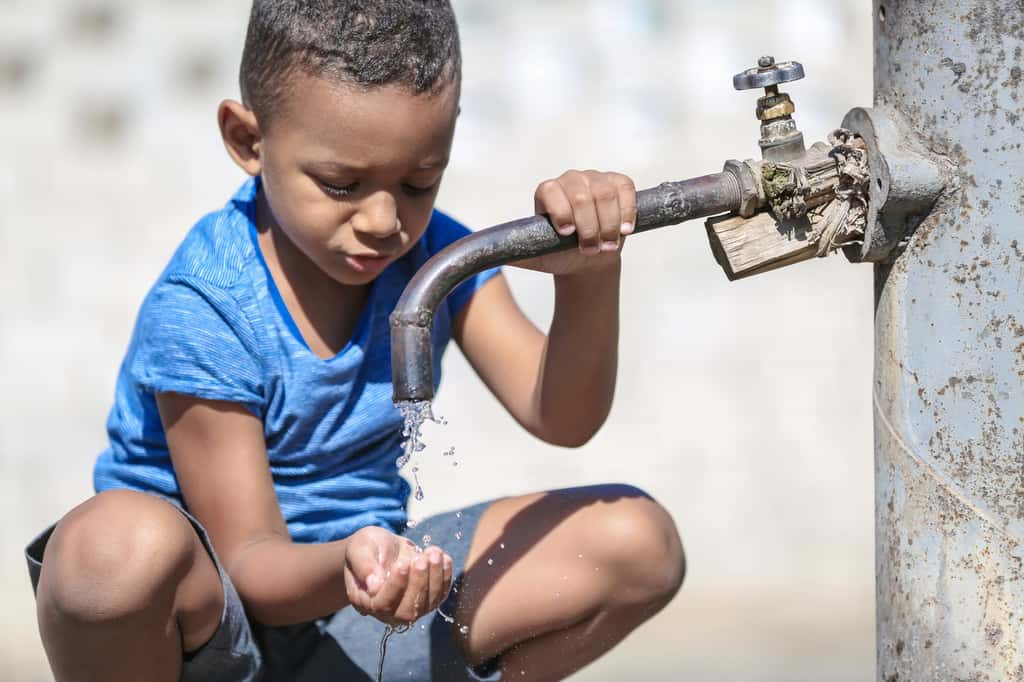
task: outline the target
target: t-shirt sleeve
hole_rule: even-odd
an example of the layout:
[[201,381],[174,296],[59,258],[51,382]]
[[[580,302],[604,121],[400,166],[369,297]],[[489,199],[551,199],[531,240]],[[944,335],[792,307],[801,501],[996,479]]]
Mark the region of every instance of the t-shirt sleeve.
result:
[[231,293],[221,288],[190,280],[173,280],[158,283],[147,297],[139,314],[129,360],[130,375],[141,388],[152,393],[174,392],[206,399],[239,403],[259,417],[263,416],[264,390],[261,367],[255,336],[242,308]]
[[[440,211],[435,210],[430,226],[431,237],[429,245],[430,257],[455,241],[472,233],[467,227]],[[501,272],[500,268],[491,268],[473,276],[454,289],[448,296],[446,300],[453,321],[465,305],[484,284]]]

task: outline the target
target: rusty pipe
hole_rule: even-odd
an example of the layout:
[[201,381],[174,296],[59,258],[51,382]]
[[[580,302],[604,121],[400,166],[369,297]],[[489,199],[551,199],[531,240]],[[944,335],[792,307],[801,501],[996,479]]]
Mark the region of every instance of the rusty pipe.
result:
[[[466,236],[434,255],[416,274],[407,286],[390,318],[394,402],[431,400],[434,394],[431,331],[435,311],[447,295],[464,280],[488,268],[577,247],[577,236],[560,236],[545,216],[533,216],[495,226]],[[635,233],[642,232],[698,218],[739,210],[741,203],[741,178],[728,171],[675,182],[668,182],[637,193],[638,206]]]

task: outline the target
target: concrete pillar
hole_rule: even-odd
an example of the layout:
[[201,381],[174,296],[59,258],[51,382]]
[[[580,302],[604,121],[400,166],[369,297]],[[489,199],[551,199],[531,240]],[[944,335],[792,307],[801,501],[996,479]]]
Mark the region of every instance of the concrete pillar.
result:
[[907,140],[916,135],[927,149],[955,166],[953,181],[892,264],[876,266],[875,407],[877,623],[878,679],[888,682],[938,680],[1024,680],[1024,335],[1024,2],[1019,0],[875,0],[875,106],[900,123]]

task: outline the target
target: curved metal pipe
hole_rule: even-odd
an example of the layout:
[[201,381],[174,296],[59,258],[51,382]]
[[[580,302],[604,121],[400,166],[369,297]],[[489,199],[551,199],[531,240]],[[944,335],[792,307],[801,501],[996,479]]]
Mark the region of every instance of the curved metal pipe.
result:
[[[463,281],[486,269],[516,261],[578,247],[577,236],[560,236],[544,216],[534,216],[494,226],[466,236],[434,255],[414,276],[401,296],[391,317],[391,343],[394,401],[431,400],[434,394],[431,331],[435,311],[446,296]],[[730,171],[676,182],[668,182],[637,193],[638,208],[635,234],[689,220],[739,210],[741,201],[740,181]]]

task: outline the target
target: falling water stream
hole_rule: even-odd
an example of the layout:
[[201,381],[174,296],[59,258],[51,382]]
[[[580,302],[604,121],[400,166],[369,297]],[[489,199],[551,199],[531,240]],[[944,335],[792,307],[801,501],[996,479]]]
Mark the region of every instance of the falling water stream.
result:
[[[430,421],[444,425],[448,422],[433,416],[431,401],[403,401],[395,403],[404,419],[403,432],[402,453],[396,461],[397,468],[401,469],[408,465],[414,456],[426,448],[421,431],[423,424]],[[392,634],[406,632],[412,624],[395,627],[386,626],[380,643],[377,676],[377,682],[383,682],[383,673],[388,641]],[[414,482],[413,496],[418,502],[424,499],[424,493],[418,477],[419,467],[414,465],[411,470]],[[455,625],[454,618],[438,608],[437,612],[446,622]],[[455,453],[454,446],[443,453],[444,457],[453,457]],[[468,634],[468,626],[463,625],[458,627],[459,633],[463,635]],[[423,535],[423,546],[428,545],[432,539],[430,535]],[[408,528],[416,527],[415,521],[410,519],[407,523]],[[461,531],[456,531],[456,540],[461,539]],[[461,518],[461,512],[456,512],[457,518]],[[453,466],[457,466],[457,461],[453,460]]]

